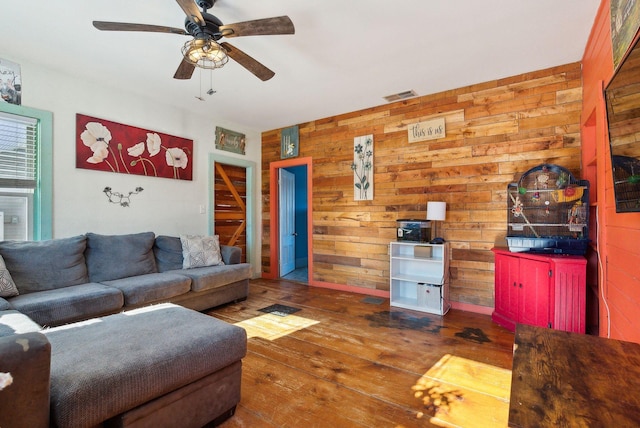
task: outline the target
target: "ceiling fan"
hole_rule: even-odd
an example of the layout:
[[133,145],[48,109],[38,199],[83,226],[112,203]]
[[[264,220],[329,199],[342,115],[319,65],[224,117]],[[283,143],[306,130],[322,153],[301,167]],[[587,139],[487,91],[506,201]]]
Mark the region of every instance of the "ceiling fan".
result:
[[[169,33],[183,35],[189,35],[194,37],[182,47],[183,58],[174,76],[175,79],[190,79],[196,67],[209,68],[219,68],[227,62],[229,57],[245,68],[263,81],[268,80],[274,76],[274,72],[253,58],[234,46],[226,42],[218,43],[221,38],[230,38],[243,36],[293,34],[295,33],[294,25],[288,16],[284,16],[240,22],[233,24],[225,25],[216,17],[206,12],[215,4],[216,0],[176,0],[185,13],[185,29],[163,26],[143,24],[97,21],[93,21],[94,28],[105,31],[135,31]],[[201,12],[197,6],[202,7]]]

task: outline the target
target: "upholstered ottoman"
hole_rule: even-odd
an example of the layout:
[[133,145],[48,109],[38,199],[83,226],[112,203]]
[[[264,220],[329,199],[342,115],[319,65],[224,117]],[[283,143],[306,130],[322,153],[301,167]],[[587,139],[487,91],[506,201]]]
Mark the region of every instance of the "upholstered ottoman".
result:
[[45,334],[51,344],[51,425],[61,427],[124,426],[147,427],[200,427],[214,420],[231,416],[240,398],[241,360],[246,354],[246,332],[242,329],[198,312],[172,304],[162,304],[45,330]]

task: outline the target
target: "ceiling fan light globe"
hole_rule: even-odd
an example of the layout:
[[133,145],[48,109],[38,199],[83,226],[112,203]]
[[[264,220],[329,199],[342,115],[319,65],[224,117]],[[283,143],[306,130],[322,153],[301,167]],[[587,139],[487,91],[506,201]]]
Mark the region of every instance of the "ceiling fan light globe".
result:
[[228,54],[223,47],[213,40],[203,39],[194,39],[185,43],[182,49],[182,53],[185,59],[189,62],[200,68],[211,69],[220,68],[226,64],[229,60]]

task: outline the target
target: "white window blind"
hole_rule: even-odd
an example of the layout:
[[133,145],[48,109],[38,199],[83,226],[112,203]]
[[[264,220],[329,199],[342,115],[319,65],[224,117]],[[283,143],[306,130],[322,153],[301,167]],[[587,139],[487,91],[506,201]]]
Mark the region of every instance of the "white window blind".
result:
[[37,119],[0,112],[0,188],[28,188],[35,189],[37,184],[37,155],[38,123]]

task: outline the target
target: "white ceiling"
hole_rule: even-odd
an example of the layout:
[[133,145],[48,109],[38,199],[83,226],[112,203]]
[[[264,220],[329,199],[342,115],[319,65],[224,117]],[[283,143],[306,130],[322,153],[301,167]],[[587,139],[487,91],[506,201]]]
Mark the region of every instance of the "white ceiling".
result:
[[[212,72],[196,70],[190,82],[172,78],[181,58],[180,49],[190,36],[154,33],[97,31],[92,25],[93,20],[141,23],[184,28],[184,13],[174,0],[120,0],[98,1],[76,0],[2,0],[3,23],[0,27],[0,58],[39,63],[83,79],[101,82],[192,111],[229,121],[257,131],[264,131],[385,104],[384,96],[412,89],[424,95],[581,60],[600,0],[333,0],[313,1],[291,0],[219,0],[209,12],[226,24],[287,14],[295,24],[296,35],[261,36],[227,39],[231,43],[275,71],[275,77],[264,83],[234,62]],[[211,96],[206,93],[211,87],[217,92]]]

